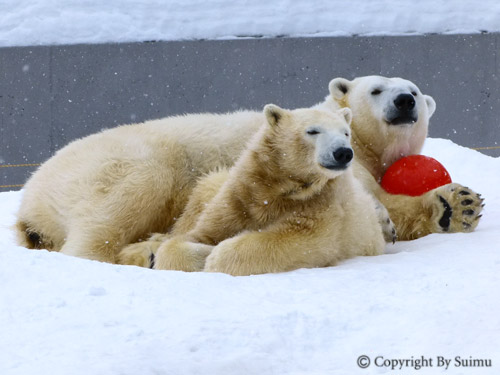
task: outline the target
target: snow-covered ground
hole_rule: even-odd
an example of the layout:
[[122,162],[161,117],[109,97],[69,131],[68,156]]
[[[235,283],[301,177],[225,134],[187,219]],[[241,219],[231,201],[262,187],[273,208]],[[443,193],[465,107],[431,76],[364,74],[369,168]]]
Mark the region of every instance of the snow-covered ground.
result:
[[[1,375],[226,374],[405,374],[416,374],[417,361],[425,356],[427,366],[418,374],[500,374],[500,161],[441,139],[429,139],[423,153],[435,157],[447,167],[454,181],[463,183],[483,194],[487,203],[481,223],[474,233],[431,235],[418,240],[388,245],[386,256],[354,258],[336,267],[245,277],[233,277],[222,274],[187,273],[105,264],[42,251],[30,251],[16,246],[10,230],[21,192],[0,193],[0,371]],[[465,360],[478,359],[491,360],[492,368],[456,367],[456,355]],[[392,371],[388,359],[409,359],[404,368]],[[367,355],[371,361],[368,371],[360,369],[357,362],[360,355]],[[448,370],[438,366],[438,356],[451,360]]]
[[217,39],[241,37],[276,36],[341,36],[357,34],[364,35],[382,35],[428,33],[475,33],[483,31],[500,32],[500,2],[496,0],[380,0],[376,1],[358,0],[273,0],[251,0],[240,1],[218,0],[144,0],[140,1],[130,0],[1,0],[0,5],[0,46],[13,46],[165,40],[196,39]]

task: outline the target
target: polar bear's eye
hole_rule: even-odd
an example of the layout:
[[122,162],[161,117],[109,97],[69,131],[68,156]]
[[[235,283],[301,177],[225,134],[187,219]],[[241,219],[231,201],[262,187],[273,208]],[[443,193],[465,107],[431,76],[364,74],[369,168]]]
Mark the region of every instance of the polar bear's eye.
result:
[[319,130],[312,128],[314,129],[311,129],[307,130],[307,134],[310,135],[316,135],[320,133]]
[[371,93],[371,95],[377,95],[381,94],[382,91],[379,89],[374,89]]
[[416,91],[412,91],[411,93],[413,96],[417,96],[417,92]]

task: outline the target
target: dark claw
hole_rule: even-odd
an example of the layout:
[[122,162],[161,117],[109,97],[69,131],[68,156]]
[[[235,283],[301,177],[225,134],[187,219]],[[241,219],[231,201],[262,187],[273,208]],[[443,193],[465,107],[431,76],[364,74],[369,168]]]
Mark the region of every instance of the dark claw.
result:
[[485,204],[481,204],[481,207],[484,208],[485,206]]
[[474,210],[470,209],[466,210],[463,210],[462,213],[464,215],[469,215],[469,216],[474,214]]
[[464,191],[460,191],[459,194],[460,195],[470,195],[471,193],[467,191],[463,190]]
[[460,203],[464,206],[465,206],[469,205],[473,203],[473,200],[471,199],[467,199],[463,201]]
[[475,220],[479,220],[482,216],[482,214],[478,215],[475,219]]
[[155,257],[154,253],[151,253],[149,259],[150,263],[150,267],[148,268],[153,269],[155,265]]

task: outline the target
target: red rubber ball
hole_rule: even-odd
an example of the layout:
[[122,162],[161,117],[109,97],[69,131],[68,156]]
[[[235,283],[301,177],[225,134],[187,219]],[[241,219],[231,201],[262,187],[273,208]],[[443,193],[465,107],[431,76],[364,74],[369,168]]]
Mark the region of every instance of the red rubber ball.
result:
[[443,165],[433,158],[421,155],[411,155],[402,158],[395,162],[388,168],[381,181],[381,185],[388,193],[395,194],[400,194],[412,196],[419,196],[426,192],[441,186],[452,182],[450,175]]

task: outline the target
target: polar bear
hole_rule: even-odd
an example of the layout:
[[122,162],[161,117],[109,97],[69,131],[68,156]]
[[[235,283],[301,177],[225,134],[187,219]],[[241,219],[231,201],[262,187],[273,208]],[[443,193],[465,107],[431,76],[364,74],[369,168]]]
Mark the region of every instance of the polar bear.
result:
[[202,270],[241,275],[288,271],[294,269],[334,265],[340,260],[359,255],[377,255],[383,253],[385,242],[375,200],[362,187],[350,168],[353,157],[350,141],[351,112],[347,107],[334,112],[315,109],[285,110],[273,105],[267,105],[264,109],[266,121],[232,168],[211,174],[199,181],[191,196],[184,213],[173,227],[172,236],[164,241],[156,252],[155,269]]
[[19,244],[31,248],[40,248],[85,258],[114,263],[117,253],[123,246],[146,239],[154,232],[166,233],[181,214],[188,200],[191,191],[199,177],[219,167],[231,166],[243,150],[247,140],[253,136],[262,122],[262,113],[243,111],[223,115],[201,114],[179,116],[137,124],[120,126],[74,141],[60,150],[34,173],[25,185],[16,225]]
[[459,184],[453,183],[432,190],[418,197],[411,197],[403,195],[391,195],[381,188],[380,181],[387,168],[394,162],[404,156],[420,153],[428,131],[429,119],[437,108],[434,99],[427,95],[423,95],[414,83],[400,78],[389,78],[377,76],[365,76],[350,81],[343,78],[333,79],[329,85],[330,95],[317,107],[335,109],[341,107],[349,107],[353,112],[352,132],[353,136],[352,146],[355,152],[357,164],[356,175],[364,185],[387,209],[396,226],[399,240],[415,239],[433,233],[456,232],[471,232],[477,227],[484,204],[480,195]]
[[[217,168],[232,166],[244,149],[247,142],[258,130],[264,119],[263,113],[243,111],[229,114],[197,114],[173,117],[114,128],[74,141],[59,151],[39,168],[26,183],[20,208],[17,215],[16,229],[19,244],[31,248],[42,248],[100,261],[115,262],[117,253],[125,246],[148,238],[153,232],[166,233],[181,214],[199,177]],[[420,197],[391,196],[383,191],[377,181],[391,160],[407,153],[418,153],[426,136],[429,119],[435,108],[434,99],[422,94],[414,83],[398,78],[367,76],[351,81],[338,77],[329,84],[330,95],[317,107],[332,111],[344,107],[350,107],[353,114],[352,135],[355,158],[353,167],[355,175],[370,192],[384,204],[396,226],[399,239],[411,239],[437,232],[470,232],[476,227],[483,202],[477,194],[457,184],[451,184],[431,191]],[[398,100],[402,94],[406,100]]]

